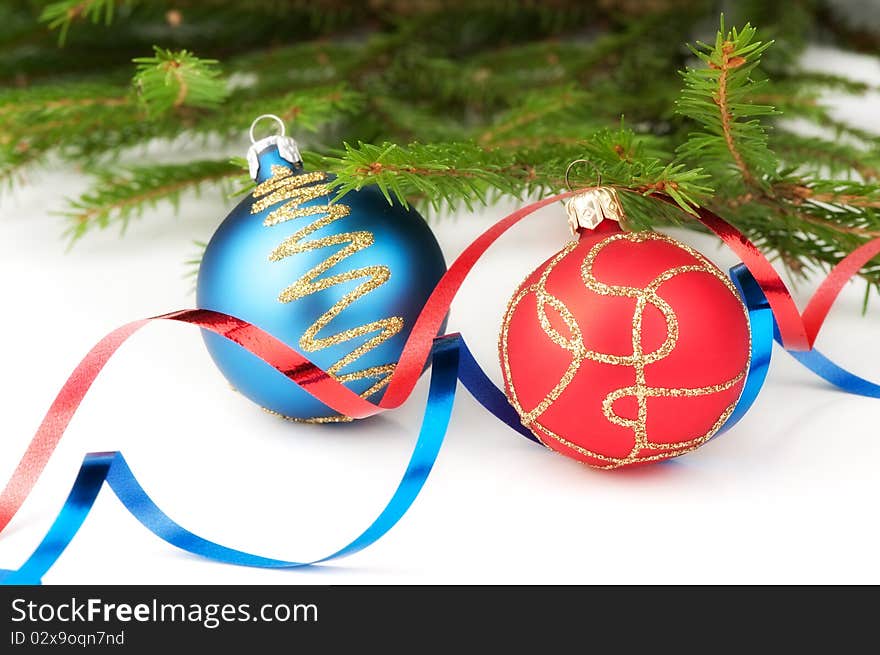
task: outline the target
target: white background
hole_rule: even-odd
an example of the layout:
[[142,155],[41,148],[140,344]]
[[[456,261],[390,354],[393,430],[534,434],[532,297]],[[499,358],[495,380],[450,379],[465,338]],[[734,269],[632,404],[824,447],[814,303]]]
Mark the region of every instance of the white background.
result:
[[[446,443],[428,483],[409,514],[378,544],[350,558],[308,570],[266,571],[216,564],[178,551],[144,530],[105,489],[77,538],[46,577],[46,583],[719,583],[880,582],[876,504],[880,496],[880,402],[839,393],[821,382],[777,348],[767,384],[750,414],[730,433],[671,463],[629,471],[599,472],[540,449],[500,424],[460,390]],[[347,428],[303,427],[274,419],[231,391],[208,357],[197,330],[182,325],[158,324],[147,327],[120,350],[97,381],[33,493],[0,541],[0,568],[17,568],[43,536],[66,495],[85,452],[121,449],[148,492],[179,523],[208,538],[269,557],[311,559],[334,551],[370,523],[398,483],[418,430],[428,375],[404,408]],[[75,170],[39,172],[0,205],[0,478],[7,479],[66,376],[102,334],[129,320],[194,305],[183,262],[194,253],[193,240],[206,240],[232,204],[215,194],[186,198],[176,219],[165,205],[146,212],[121,241],[115,231],[91,234],[67,254],[57,210],[86,183]],[[567,229],[560,207],[549,207],[512,231],[480,262],[455,302],[449,329],[463,332],[482,365],[500,382],[496,351],[497,331],[507,299],[524,275],[567,242]],[[880,309],[876,296],[867,317],[859,315],[863,286],[854,282],[838,302],[818,343],[823,351],[864,376],[880,379],[880,352],[875,335]],[[473,238],[516,206],[504,203],[484,211],[431,220],[450,263]],[[839,71],[878,84],[878,61],[813,47],[804,58],[807,67]],[[876,130],[880,94],[829,98],[840,117]],[[725,268],[736,261],[711,239],[678,232]],[[796,293],[802,307],[812,288],[801,284]]]

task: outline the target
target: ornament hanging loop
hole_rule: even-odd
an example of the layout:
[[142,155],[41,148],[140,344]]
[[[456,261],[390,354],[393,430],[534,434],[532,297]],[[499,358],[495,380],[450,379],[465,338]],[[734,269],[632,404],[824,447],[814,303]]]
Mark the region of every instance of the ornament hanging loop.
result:
[[276,115],[272,114],[263,114],[254,119],[250,127],[249,132],[250,139],[252,144],[256,144],[257,140],[255,137],[255,129],[259,122],[267,119],[276,122],[280,127],[280,133],[276,136],[284,137],[286,134],[286,127],[284,121]]
[[564,181],[567,188],[570,192],[574,190],[570,182],[570,173],[572,168],[578,164],[587,164],[593,168],[597,176],[595,187],[600,187],[602,182],[602,177],[600,169],[590,160],[581,158],[582,159],[577,159],[568,164],[564,176]]
[[565,208],[572,237],[576,237],[580,229],[594,229],[604,220],[608,219],[621,222],[625,216],[616,191],[612,186],[602,186],[602,177],[600,169],[592,162],[586,159],[578,159],[571,162],[566,169],[564,178],[566,186],[570,191],[574,191],[570,183],[570,173],[572,168],[579,163],[589,164],[596,172],[597,176],[596,185],[585,189],[568,199],[565,203]]
[[[275,114],[263,114],[254,119],[249,130],[251,145],[247,153],[250,175],[252,179],[256,180],[260,170],[260,154],[272,146],[276,147],[281,158],[292,165],[302,167],[302,158],[297,143],[293,138],[286,136],[286,127],[284,121]],[[269,119],[280,125],[280,132],[258,140],[255,136],[255,128],[261,121]]]

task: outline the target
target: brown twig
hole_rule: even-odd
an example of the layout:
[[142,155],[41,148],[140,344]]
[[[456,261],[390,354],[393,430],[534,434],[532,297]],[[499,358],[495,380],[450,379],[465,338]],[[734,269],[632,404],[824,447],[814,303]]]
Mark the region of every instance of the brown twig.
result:
[[742,57],[730,57],[734,49],[734,44],[730,42],[725,42],[722,47],[722,61],[720,67],[712,63],[712,67],[720,69],[718,93],[713,95],[713,99],[719,110],[722,130],[727,148],[742,176],[745,183],[751,186],[755,186],[755,179],[742,156],[736,146],[732,131],[734,120],[729,105],[727,94],[727,84],[729,72],[743,65],[747,61]]
[[[474,173],[453,168],[431,169],[412,166],[401,166],[379,162],[371,162],[370,164],[356,168],[355,173],[365,176],[377,175],[383,173],[407,173],[421,176],[471,178],[479,177]],[[509,173],[522,172],[526,180],[530,181],[537,178],[534,167],[527,164],[514,164],[497,169],[498,173]]]
[[8,113],[12,111],[20,112],[26,108],[32,107],[36,109],[53,109],[69,107],[82,107],[101,106],[112,107],[125,105],[130,103],[130,98],[127,96],[117,96],[119,97],[95,98],[67,98],[55,100],[24,103],[18,102],[0,106],[0,115]]
[[817,193],[810,187],[803,184],[782,183],[774,185],[773,189],[775,193],[797,205],[807,201],[836,205],[864,208],[880,208],[880,199],[874,197],[848,193],[837,193],[833,192]]
[[179,85],[178,93],[174,101],[173,106],[176,109],[182,107],[186,100],[189,90],[183,75],[181,68],[181,63],[175,59],[171,59],[166,63],[164,67],[166,71],[170,71]]
[[813,216],[804,212],[798,210],[795,205],[776,202],[765,196],[760,196],[752,200],[772,209],[781,210],[788,215],[798,220],[815,225],[840,233],[859,237],[872,238],[880,237],[880,230],[873,230],[866,228],[845,225]]
[[864,208],[880,208],[880,199],[873,199],[863,196],[852,194],[821,193],[823,194],[811,194],[808,199],[815,202]]

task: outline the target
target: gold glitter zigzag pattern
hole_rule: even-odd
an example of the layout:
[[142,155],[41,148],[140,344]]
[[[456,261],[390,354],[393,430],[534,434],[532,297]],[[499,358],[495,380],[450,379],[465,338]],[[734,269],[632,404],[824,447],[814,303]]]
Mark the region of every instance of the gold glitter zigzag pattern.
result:
[[[364,280],[314,321],[299,339],[299,348],[305,352],[314,352],[361,337],[373,334],[369,339],[330,366],[326,371],[341,383],[369,378],[377,381],[360,395],[366,399],[387,385],[396,365],[392,363],[344,373],[345,368],[401,331],[404,325],[403,317],[389,317],[327,336],[319,335],[338,315],[355,302],[383,285],[390,279],[391,271],[387,265],[374,265],[325,276],[328,271],[347,258],[373,245],[375,236],[369,231],[345,232],[306,241],[309,235],[349,215],[350,207],[340,203],[302,206],[305,202],[327,195],[331,189],[323,172],[313,172],[295,175],[285,167],[273,165],[271,178],[257,186],[253,193],[255,201],[250,213],[257,214],[275,205],[282,204],[270,212],[263,223],[266,227],[309,216],[319,217],[280,243],[269,255],[269,260],[275,262],[298,254],[332,246],[340,246],[337,250],[282,291],[277,300],[288,303],[334,286],[355,280]],[[292,420],[318,423],[350,421],[349,417],[334,416]]]

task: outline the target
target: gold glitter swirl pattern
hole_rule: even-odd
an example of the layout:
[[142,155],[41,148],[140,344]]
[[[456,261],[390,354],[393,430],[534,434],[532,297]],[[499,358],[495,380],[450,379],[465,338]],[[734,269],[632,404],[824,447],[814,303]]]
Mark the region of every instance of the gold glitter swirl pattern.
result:
[[[636,300],[632,325],[632,355],[613,355],[589,350],[584,343],[583,332],[572,312],[546,289],[547,280],[557,265],[577,247],[578,242],[571,242],[548,263],[537,281],[521,288],[509,303],[502,325],[500,344],[501,357],[510,400],[525,426],[530,428],[540,440],[542,434],[585,457],[604,462],[598,468],[614,468],[640,462],[654,461],[680,455],[695,449],[713,436],[733,412],[737,402],[730,404],[707,432],[693,439],[672,443],[653,443],[647,435],[648,397],[697,397],[723,392],[734,387],[744,379],[750,361],[738,375],[719,384],[704,387],[686,388],[651,387],[647,384],[645,370],[647,365],[664,359],[674,350],[679,338],[679,325],[674,309],[657,293],[662,284],[683,273],[694,272],[708,273],[722,282],[742,306],[738,294],[730,280],[699,252],[662,234],[647,232],[615,234],[593,245],[579,268],[585,287],[599,295],[628,297]],[[560,396],[571,382],[585,359],[616,366],[633,367],[635,374],[635,384],[611,391],[602,401],[603,414],[611,423],[633,430],[634,442],[631,450],[625,457],[613,457],[589,450],[559,435],[541,423],[540,417]],[[507,338],[510,322],[516,308],[528,294],[535,294],[538,322],[550,341],[571,354],[571,361],[559,381],[532,410],[523,409],[512,381]],[[700,263],[672,268],[659,275],[643,288],[608,284],[597,280],[593,274],[593,265],[600,252],[611,243],[622,240],[639,243],[651,240],[664,241],[684,250]],[[662,314],[666,324],[666,339],[655,351],[643,352],[642,329],[644,311],[650,304]],[[623,417],[614,412],[614,403],[624,397],[635,397],[639,411],[634,419]],[[568,329],[571,337],[565,337],[552,327],[546,312],[547,305],[554,309]],[[747,312],[743,304],[742,311],[747,321]]]
[[[385,318],[327,336],[319,336],[336,317],[356,301],[382,286],[390,279],[391,271],[387,265],[373,265],[325,276],[329,270],[347,258],[373,245],[375,239],[373,233],[366,231],[345,232],[310,240],[305,240],[313,233],[349,215],[351,209],[342,203],[302,206],[306,202],[327,195],[331,189],[323,172],[313,172],[296,175],[283,166],[273,166],[271,178],[257,186],[253,193],[255,201],[250,212],[256,214],[276,205],[280,205],[269,213],[264,222],[267,227],[310,216],[319,217],[281,242],[269,255],[269,260],[275,262],[299,254],[327,247],[336,247],[332,254],[304,274],[280,293],[278,301],[288,303],[337,285],[356,280],[362,281],[313,322],[299,338],[299,348],[305,352],[313,352],[368,335],[374,335],[327,368],[327,372],[342,383],[366,378],[377,381],[360,395],[366,399],[387,385],[396,365],[392,363],[349,372],[341,372],[360,358],[400,332],[404,326],[403,318],[398,316]],[[287,417],[291,420],[315,423],[343,422],[353,420],[343,415],[302,419]]]

